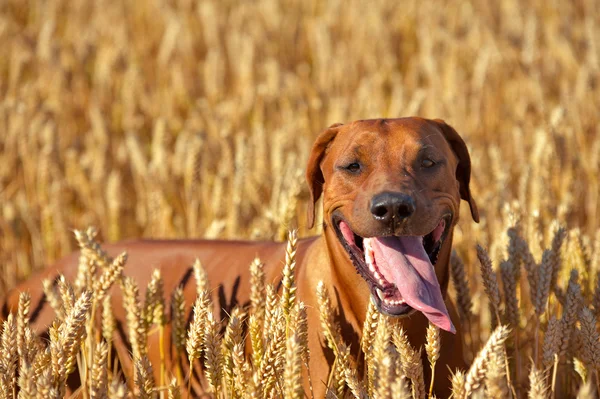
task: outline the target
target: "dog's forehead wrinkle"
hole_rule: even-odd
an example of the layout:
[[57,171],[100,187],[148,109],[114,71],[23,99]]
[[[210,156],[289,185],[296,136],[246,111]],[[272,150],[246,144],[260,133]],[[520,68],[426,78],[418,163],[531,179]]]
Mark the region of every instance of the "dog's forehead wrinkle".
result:
[[373,136],[378,134],[377,132],[369,131],[360,131],[355,134],[353,134],[348,138],[346,142],[339,150],[340,157],[353,156],[357,158],[371,158],[375,157],[378,161],[386,152],[382,150],[385,148],[385,140],[377,139]]

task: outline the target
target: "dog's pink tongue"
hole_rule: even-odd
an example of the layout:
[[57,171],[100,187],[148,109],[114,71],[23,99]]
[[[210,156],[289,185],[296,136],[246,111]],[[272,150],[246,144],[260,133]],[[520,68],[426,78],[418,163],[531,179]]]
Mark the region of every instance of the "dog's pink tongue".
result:
[[394,283],[407,304],[421,312],[434,324],[444,330],[455,333],[455,329],[451,321],[443,299],[440,286],[433,267],[423,246],[421,237],[406,236],[402,237],[393,236],[389,237],[370,238],[377,266],[381,274],[390,282]]

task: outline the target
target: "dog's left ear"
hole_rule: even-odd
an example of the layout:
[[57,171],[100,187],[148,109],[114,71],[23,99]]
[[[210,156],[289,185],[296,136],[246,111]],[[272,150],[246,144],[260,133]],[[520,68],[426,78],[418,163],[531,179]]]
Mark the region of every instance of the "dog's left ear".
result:
[[479,215],[476,203],[471,194],[470,189],[471,162],[468,150],[465,143],[456,130],[439,118],[433,121],[436,122],[440,128],[444,136],[457,156],[459,161],[456,172],[456,177],[460,185],[460,192],[461,198],[469,203],[472,216],[474,221],[478,223],[479,221]]
[[313,145],[308,162],[306,174],[306,179],[308,183],[310,194],[310,201],[308,205],[307,226],[310,230],[314,225],[315,217],[315,205],[321,195],[323,190],[324,178],[320,166],[325,154],[326,150],[337,134],[339,126],[344,125],[341,123],[337,123],[332,125],[320,134]]

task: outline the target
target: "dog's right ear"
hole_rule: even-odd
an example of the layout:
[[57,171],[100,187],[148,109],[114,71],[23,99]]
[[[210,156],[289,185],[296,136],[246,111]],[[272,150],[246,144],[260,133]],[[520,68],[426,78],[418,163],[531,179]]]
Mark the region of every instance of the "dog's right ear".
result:
[[470,188],[471,166],[471,162],[469,153],[466,144],[454,128],[447,124],[442,119],[436,119],[434,120],[442,131],[443,134],[458,158],[459,162],[457,166],[456,175],[460,185],[460,192],[461,198],[469,203],[470,208],[473,219],[475,222],[479,223],[479,212],[475,201],[471,194]]
[[338,128],[344,124],[341,123],[335,123],[328,128],[319,135],[312,147],[311,153],[307,164],[306,179],[308,183],[310,195],[310,201],[308,205],[307,226],[310,230],[314,225],[315,217],[315,206],[323,191],[324,177],[320,166],[329,145],[334,139],[338,132]]

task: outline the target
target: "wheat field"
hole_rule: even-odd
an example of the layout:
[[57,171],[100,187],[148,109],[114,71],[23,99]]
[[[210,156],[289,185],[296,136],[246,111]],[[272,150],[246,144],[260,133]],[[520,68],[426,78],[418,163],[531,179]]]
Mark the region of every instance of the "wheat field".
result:
[[[128,385],[112,372],[110,347],[89,320],[93,312],[101,313],[106,288],[117,281],[130,298],[136,298],[136,283],[119,277],[125,258],[103,259],[95,243],[133,237],[207,237],[285,240],[294,228],[301,237],[320,233],[306,228],[307,188],[302,177],[308,152],[316,135],[329,124],[367,118],[417,115],[445,119],[466,139],[473,162],[472,191],[481,211],[481,224],[471,222],[466,208],[454,235],[453,282],[450,289],[468,331],[466,356],[474,366],[454,375],[454,397],[593,397],[597,395],[600,348],[597,321],[600,314],[600,4],[597,0],[406,1],[233,0],[102,0],[73,2],[66,0],[4,0],[0,2],[0,297],[31,273],[81,246],[106,274],[103,287],[64,281],[55,294],[57,318],[48,343],[37,340],[27,325],[29,303],[24,296],[19,314],[3,323],[0,347],[0,397],[63,397],[66,375],[77,368],[86,382],[74,397],[177,397],[186,394],[186,375],[166,376],[154,382],[143,354],[144,335],[168,315],[159,294],[131,313],[136,380]],[[305,346],[303,332],[256,338],[254,359],[243,359],[240,324],[258,328],[282,321],[302,325],[302,304],[278,300],[260,283],[251,310],[241,309],[228,320],[213,320],[200,285],[196,328],[181,326],[180,345],[192,363],[204,358],[209,389],[218,397],[303,397],[299,378]],[[330,378],[332,397],[427,397],[417,353],[390,320],[371,312],[365,330],[374,352],[367,355],[367,376],[359,375],[331,320],[323,319],[324,333],[338,360]],[[432,328],[426,354],[435,362],[436,334]],[[328,312],[327,292],[320,292],[325,316]],[[272,364],[261,363],[268,351]],[[293,260],[293,238],[287,252]],[[219,327],[228,326],[221,338]]]

